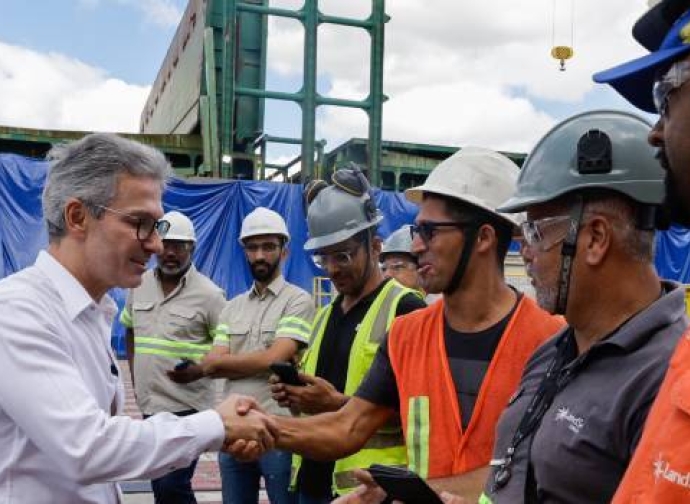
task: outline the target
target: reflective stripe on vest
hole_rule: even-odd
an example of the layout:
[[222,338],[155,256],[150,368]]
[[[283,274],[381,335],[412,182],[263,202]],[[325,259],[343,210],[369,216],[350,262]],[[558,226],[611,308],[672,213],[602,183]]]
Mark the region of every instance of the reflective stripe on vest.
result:
[[428,477],[429,463],[429,443],[430,419],[429,396],[419,396],[417,397],[410,397],[408,405],[408,423],[407,442],[408,468],[416,473],[425,479]]
[[[394,280],[389,280],[381,290],[371,305],[360,324],[350,350],[348,370],[344,394],[350,396],[354,394],[367,373],[372,363],[377,349],[394,319],[399,301],[407,294],[419,295],[418,291],[404,287]],[[368,468],[372,463],[406,466],[406,450],[399,420],[376,432],[359,452],[345,458],[336,461],[333,477],[334,492],[342,495],[354,489],[359,484],[352,474],[353,469]],[[315,376],[320,349],[328,319],[334,306],[330,304],[320,310],[314,321],[311,344],[302,361],[303,372]],[[302,458],[298,455],[293,455],[293,467],[290,486],[294,487]]]
[[161,356],[180,359],[187,358],[198,361],[206,355],[211,349],[211,345],[207,343],[202,343],[175,341],[168,340],[157,337],[145,336],[135,336],[135,353]]

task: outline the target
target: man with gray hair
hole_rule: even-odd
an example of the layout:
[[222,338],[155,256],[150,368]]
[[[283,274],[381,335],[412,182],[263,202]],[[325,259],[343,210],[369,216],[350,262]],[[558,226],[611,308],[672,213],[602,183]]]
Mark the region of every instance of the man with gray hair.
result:
[[163,155],[152,148],[109,134],[93,134],[73,143],[53,149],[49,155],[52,163],[43,194],[43,210],[49,236],[48,249],[40,252],[34,265],[0,281],[0,367],[9,379],[0,380],[0,441],[6,453],[0,462],[0,501],[68,504],[121,502],[117,480],[158,476],[190,464],[201,452],[218,449],[240,437],[247,436],[258,450],[272,447],[271,424],[258,413],[241,419],[234,414],[239,401],[251,401],[234,395],[215,408],[182,418],[163,413],[141,421],[118,415],[124,406],[124,391],[117,362],[110,346],[110,329],[117,307],[106,291],[113,287],[133,288],[140,284],[150,256],[162,251],[161,240],[170,224],[162,220],[161,194],[171,170]]

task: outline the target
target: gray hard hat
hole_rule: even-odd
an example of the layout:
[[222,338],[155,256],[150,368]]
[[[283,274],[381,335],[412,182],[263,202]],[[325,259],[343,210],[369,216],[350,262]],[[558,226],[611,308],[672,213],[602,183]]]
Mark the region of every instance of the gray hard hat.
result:
[[412,255],[411,249],[412,247],[412,240],[410,228],[410,225],[404,225],[389,235],[389,237],[384,241],[380,255],[380,260],[383,261],[388,254],[403,254]]
[[362,231],[374,227],[383,219],[383,215],[377,210],[370,190],[359,196],[345,191],[339,187],[334,185],[323,188],[308,206],[307,217],[309,237],[304,246],[304,250],[316,250],[343,242]]
[[530,206],[551,201],[572,192],[594,189],[604,189],[618,192],[639,203],[647,205],[660,205],[664,198],[664,172],[655,156],[655,149],[648,144],[647,137],[652,125],[636,115],[620,111],[593,111],[573,116],[558,124],[541,139],[529,155],[520,171],[515,194],[497,209],[502,212],[521,212]]

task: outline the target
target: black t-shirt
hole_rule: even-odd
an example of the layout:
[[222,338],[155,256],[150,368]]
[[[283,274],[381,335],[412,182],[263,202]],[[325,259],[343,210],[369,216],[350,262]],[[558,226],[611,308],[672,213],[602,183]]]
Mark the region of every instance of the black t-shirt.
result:
[[[363,298],[345,314],[341,308],[342,297],[336,299],[324,331],[324,335],[321,343],[316,371],[316,375],[330,382],[339,392],[343,393],[346,383],[350,351],[359,325],[365,316],[369,308],[388,280],[386,280],[370,294]],[[304,458],[298,475],[297,484],[298,491],[313,497],[327,497],[332,495],[332,478],[334,467],[334,462],[321,462]],[[405,314],[426,306],[425,302],[417,295],[411,293],[402,297],[397,305],[396,316]]]
[[[521,298],[519,294],[517,301],[509,313],[500,321],[488,329],[474,333],[466,333],[453,330],[444,320],[444,336],[446,349],[462,415],[462,427],[466,428],[471,418],[477,397],[487,370],[502,336]],[[373,363],[367,375],[358,389],[355,395],[372,403],[399,411],[399,396],[396,379],[392,367],[388,350],[388,335],[379,347]]]

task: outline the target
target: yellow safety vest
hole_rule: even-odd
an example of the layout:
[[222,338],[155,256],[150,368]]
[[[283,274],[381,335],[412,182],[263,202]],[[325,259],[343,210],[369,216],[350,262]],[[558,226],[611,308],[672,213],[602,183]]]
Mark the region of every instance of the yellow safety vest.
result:
[[[398,304],[401,298],[410,293],[419,295],[418,291],[404,287],[394,280],[389,280],[371,305],[359,326],[349,354],[348,371],[344,393],[349,397],[354,394],[370,368],[377,350],[395,317]],[[360,484],[352,474],[354,469],[367,468],[374,463],[397,466],[405,466],[407,460],[405,443],[399,418],[399,416],[374,434],[359,452],[336,461],[333,476],[333,488],[335,493],[342,495],[351,491]],[[306,374],[315,375],[325,328],[333,308],[332,303],[319,311],[313,325],[311,343],[302,360],[302,369]],[[300,455],[292,454],[291,489],[295,487],[302,460]]]

